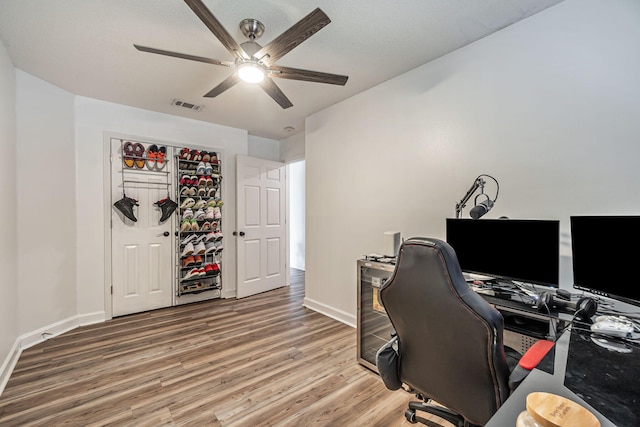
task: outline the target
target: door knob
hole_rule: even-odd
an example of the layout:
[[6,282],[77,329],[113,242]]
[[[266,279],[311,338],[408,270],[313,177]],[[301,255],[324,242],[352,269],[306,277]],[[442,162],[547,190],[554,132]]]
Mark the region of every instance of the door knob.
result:
[[162,234],[166,237],[168,237],[170,234],[170,232],[166,231]]
[[242,231],[241,231],[238,233],[237,231],[233,231],[232,234],[235,236],[239,236],[237,235],[243,236],[246,234]]
[[246,234],[242,231],[240,231],[239,234],[241,237],[245,235]]

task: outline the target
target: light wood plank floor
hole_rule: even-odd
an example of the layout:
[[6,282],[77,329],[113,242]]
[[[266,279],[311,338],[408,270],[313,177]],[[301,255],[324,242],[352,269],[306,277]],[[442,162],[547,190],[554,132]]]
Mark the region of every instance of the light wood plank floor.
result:
[[304,287],[304,272],[292,270],[292,286],[239,300],[215,300],[120,317],[103,323],[79,328],[35,346],[23,352],[0,400],[0,426],[312,426],[409,426],[403,415],[407,402],[414,397],[401,390],[393,392],[386,389],[378,376],[356,362],[356,330],[303,307]]

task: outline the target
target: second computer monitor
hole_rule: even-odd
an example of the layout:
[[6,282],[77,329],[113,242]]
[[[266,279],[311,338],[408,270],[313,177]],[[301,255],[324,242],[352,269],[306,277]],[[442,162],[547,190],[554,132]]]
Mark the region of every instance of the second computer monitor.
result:
[[502,279],[512,280],[558,288],[559,276],[560,225],[559,220],[490,219],[456,219],[448,218],[446,225],[446,240],[455,250],[461,269],[465,272],[479,274]]

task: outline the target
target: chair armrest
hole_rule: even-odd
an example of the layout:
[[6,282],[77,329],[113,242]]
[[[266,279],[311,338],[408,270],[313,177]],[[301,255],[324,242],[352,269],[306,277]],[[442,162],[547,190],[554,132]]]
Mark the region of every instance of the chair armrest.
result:
[[511,373],[509,379],[509,387],[512,392],[537,365],[555,344],[554,342],[545,340],[539,340],[531,346],[518,362],[518,364]]

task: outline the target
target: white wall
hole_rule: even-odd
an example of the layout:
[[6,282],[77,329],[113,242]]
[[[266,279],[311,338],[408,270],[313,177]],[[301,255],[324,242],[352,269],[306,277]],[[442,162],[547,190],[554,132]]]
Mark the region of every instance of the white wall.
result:
[[19,293],[18,301],[19,321],[19,332],[22,334],[76,315],[76,163],[74,133],[74,95],[21,71],[16,72],[17,89],[16,115],[17,131],[17,187],[18,243],[17,258]]
[[280,157],[279,145],[279,141],[252,135],[248,135],[248,156],[275,161],[279,161]]
[[415,236],[445,237],[445,218],[454,216],[454,207],[481,172],[495,176],[500,183],[500,195],[495,207],[486,217],[549,218],[561,219],[562,244],[561,287],[571,287],[568,216],[586,214],[640,214],[640,200],[636,196],[640,173],[637,162],[640,157],[640,52],[635,41],[640,40],[640,1],[569,0],[308,118],[306,125],[306,305],[355,325],[356,307],[356,260],[365,254],[380,251],[385,230],[400,230],[404,238]]
[[[248,155],[247,131],[190,119],[173,116],[82,97],[76,97],[76,135],[78,164],[77,173],[78,189],[77,193],[78,207],[77,217],[78,237],[78,313],[102,312],[105,306],[104,285],[105,269],[104,263],[105,255],[105,213],[103,168],[104,134],[128,135],[132,138],[150,139],[164,141],[169,145],[209,148],[222,152],[223,169],[224,173],[223,192],[225,199],[223,233],[229,237],[235,228],[236,184],[235,158],[239,154]],[[225,269],[223,278],[225,295],[235,295],[236,271],[235,258],[236,248],[234,239],[225,240]]]
[[16,80],[14,68],[4,44],[0,42],[0,153],[0,198],[3,202],[3,208],[0,212],[0,278],[0,394],[7,379],[2,377],[8,365],[12,347],[18,335],[18,296],[17,253],[17,223],[16,172]]
[[288,163],[289,213],[289,238],[290,250],[289,263],[290,267],[301,270],[305,270],[305,248],[306,244],[305,235],[305,160]]
[[290,162],[304,159],[305,155],[305,132],[300,132],[296,134],[284,139],[280,141],[280,161],[287,163]]

